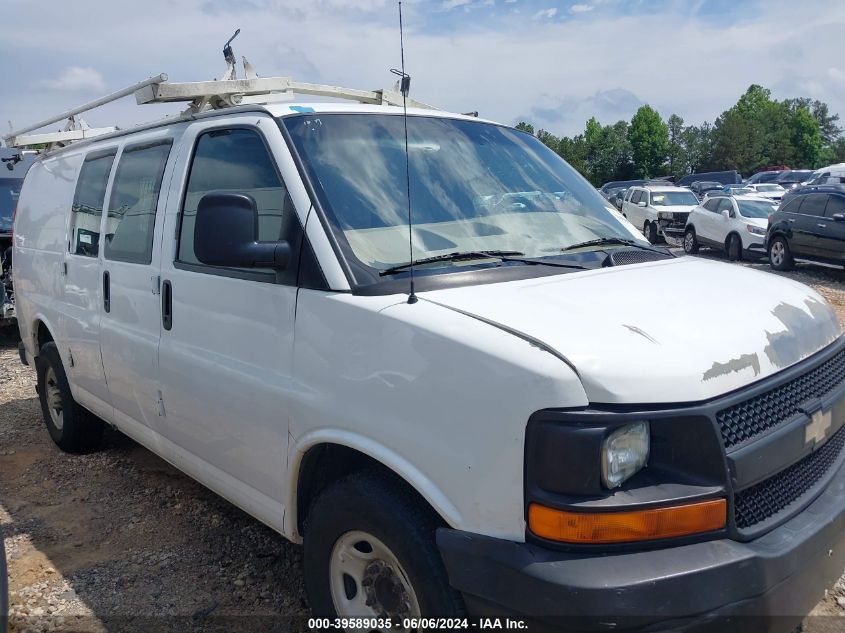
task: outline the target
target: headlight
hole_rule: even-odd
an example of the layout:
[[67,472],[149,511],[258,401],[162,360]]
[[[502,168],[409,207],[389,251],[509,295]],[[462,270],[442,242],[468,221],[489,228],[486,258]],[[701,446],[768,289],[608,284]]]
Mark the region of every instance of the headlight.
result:
[[650,450],[650,434],[648,422],[635,422],[616,429],[605,438],[602,444],[601,458],[602,462],[602,483],[609,489],[616,488],[635,474],[646,465]]
[[673,220],[674,216],[672,212],[663,211],[659,211],[658,214],[658,218],[660,219],[669,220]]
[[747,225],[747,231],[755,235],[765,235],[767,230],[760,227],[752,225],[748,224],[750,225]]

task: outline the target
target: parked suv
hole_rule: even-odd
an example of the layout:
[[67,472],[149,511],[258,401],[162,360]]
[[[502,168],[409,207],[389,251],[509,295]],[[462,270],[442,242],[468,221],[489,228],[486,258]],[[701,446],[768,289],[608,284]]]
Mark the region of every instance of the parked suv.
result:
[[710,197],[692,211],[687,221],[683,244],[685,252],[689,254],[697,253],[701,245],[724,250],[731,261],[738,260],[745,256],[765,256],[764,244],[769,215],[777,208],[769,201],[753,195],[723,195]]
[[640,229],[650,243],[656,244],[661,235],[670,240],[681,240],[689,212],[698,204],[698,200],[688,188],[674,186],[648,186],[632,187],[628,192],[622,206],[622,213],[636,229]]
[[[293,541],[303,543],[304,580],[311,610],[324,626],[365,629],[427,629],[438,616],[460,629],[468,614],[515,614],[567,628],[676,630],[681,622],[747,630],[744,615],[772,617],[768,631],[794,627],[845,569],[845,379],[845,344],[835,312],[815,290],[777,276],[696,258],[673,256],[629,232],[590,183],[532,135],[471,117],[424,109],[323,103],[230,106],[78,142],[40,157],[26,176],[14,224],[21,360],[35,367],[43,418],[53,442],[69,453],[95,450],[104,424],[111,424]],[[689,190],[635,188],[646,209],[683,216],[696,205]]]
[[795,258],[828,264],[845,265],[845,185],[825,185],[813,187],[811,191],[795,193],[770,218],[766,241],[770,265],[777,270],[787,270],[793,267]]

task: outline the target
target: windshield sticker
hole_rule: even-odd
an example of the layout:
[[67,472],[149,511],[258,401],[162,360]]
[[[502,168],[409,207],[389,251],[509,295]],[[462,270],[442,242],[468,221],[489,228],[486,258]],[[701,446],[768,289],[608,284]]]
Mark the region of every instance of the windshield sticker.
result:
[[313,113],[315,112],[314,108],[306,106],[298,106],[292,105],[294,106],[289,106],[292,111],[300,113]]

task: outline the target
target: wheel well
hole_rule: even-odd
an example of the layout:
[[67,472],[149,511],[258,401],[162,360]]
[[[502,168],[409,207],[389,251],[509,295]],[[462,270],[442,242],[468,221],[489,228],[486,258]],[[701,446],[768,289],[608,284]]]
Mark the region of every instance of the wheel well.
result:
[[733,236],[737,236],[739,238],[740,242],[740,246],[742,249],[742,241],[741,237],[738,232],[734,231],[730,231],[726,236],[724,244],[726,250],[728,249],[729,243],[730,241]]
[[47,327],[42,321],[38,321],[36,327],[36,337],[37,345],[36,356],[40,351],[40,350],[46,343],[55,341],[51,333]]
[[300,534],[304,533],[304,527],[313,504],[323,490],[335,482],[353,473],[366,470],[379,472],[395,480],[405,487],[408,493],[417,500],[422,508],[427,508],[442,526],[446,524],[433,507],[404,479],[382,463],[355,449],[337,444],[321,444],[310,448],[301,461],[297,483],[296,513],[297,529]]

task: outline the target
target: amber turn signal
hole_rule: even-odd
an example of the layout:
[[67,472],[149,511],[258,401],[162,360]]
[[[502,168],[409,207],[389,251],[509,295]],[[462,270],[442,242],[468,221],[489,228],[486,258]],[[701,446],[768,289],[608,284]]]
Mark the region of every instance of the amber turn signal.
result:
[[726,525],[727,507],[725,498],[689,504],[629,512],[617,512],[591,513],[562,511],[535,504],[529,506],[528,521],[531,532],[540,537],[551,540],[571,543],[596,544],[642,541],[683,536],[722,529]]

